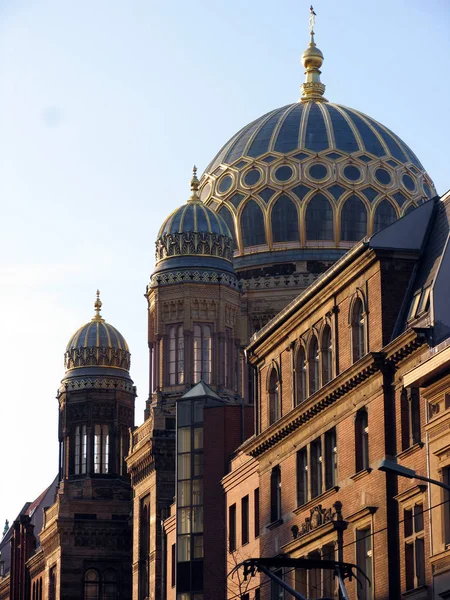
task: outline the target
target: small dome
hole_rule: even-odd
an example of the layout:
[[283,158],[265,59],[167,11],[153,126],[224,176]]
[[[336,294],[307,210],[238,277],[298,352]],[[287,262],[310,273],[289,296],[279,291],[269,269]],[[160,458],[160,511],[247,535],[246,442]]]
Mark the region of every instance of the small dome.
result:
[[191,180],[191,196],[186,204],[175,210],[164,222],[159,231],[156,243],[156,267],[152,276],[152,285],[164,281],[160,274],[166,271],[165,280],[171,283],[182,281],[185,277],[192,281],[200,279],[207,282],[224,281],[224,272],[228,273],[227,281],[234,280],[232,263],[233,257],[233,238],[229,227],[224,219],[218,214],[201,202],[198,193],[199,183],[194,166],[193,176]]
[[102,304],[99,297],[99,291],[97,291],[97,297],[94,305],[95,309],[95,314],[91,321],[79,328],[71,337],[66,347],[65,358],[66,378],[72,376],[97,374],[98,370],[118,369],[128,372],[130,368],[130,354],[128,344],[120,332],[102,318],[100,311]]
[[199,200],[188,203],[176,209],[166,220],[163,224],[158,234],[158,238],[164,235],[188,232],[207,232],[225,236],[231,239],[232,235],[225,221],[211,209],[205,205]]

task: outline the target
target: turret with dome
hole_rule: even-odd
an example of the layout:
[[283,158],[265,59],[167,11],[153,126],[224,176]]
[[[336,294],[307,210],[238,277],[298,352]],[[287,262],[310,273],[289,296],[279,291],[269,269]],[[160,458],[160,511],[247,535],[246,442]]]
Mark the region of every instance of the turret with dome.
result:
[[372,118],[356,110],[329,102],[324,96],[325,87],[319,79],[324,56],[314,43],[314,14],[310,27],[310,42],[302,57],[306,78],[299,101],[269,112],[244,127],[226,143],[207,167],[201,179],[200,194],[203,202],[223,217],[234,234],[236,248],[234,266],[247,279],[246,272],[258,267],[291,262],[291,272],[306,270],[298,261],[324,261],[325,268],[360,239],[384,227],[436,194],[433,184],[416,155],[397,135]]

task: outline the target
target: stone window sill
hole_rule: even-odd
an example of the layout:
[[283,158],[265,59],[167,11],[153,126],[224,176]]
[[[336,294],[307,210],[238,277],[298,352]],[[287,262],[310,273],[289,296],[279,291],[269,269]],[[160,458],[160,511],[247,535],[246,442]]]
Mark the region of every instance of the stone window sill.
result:
[[283,523],[283,519],[280,518],[275,521],[271,522],[270,524],[266,525],[266,528],[270,530],[274,529],[281,525]]
[[300,506],[293,510],[294,514],[298,514],[308,509],[313,508],[322,502],[322,501],[336,493],[340,489],[339,486],[334,486],[327,490],[320,495],[315,497],[306,503]]
[[[428,589],[428,585],[422,585],[418,587],[407,591],[402,593],[402,598],[413,598],[422,594]],[[422,596],[425,598],[426,594]]]
[[353,481],[358,481],[368,475],[372,472],[372,468],[368,467],[368,468],[361,470],[350,477]]
[[396,455],[399,459],[405,458],[416,452],[418,450],[424,447],[424,442],[420,441],[421,442],[417,442],[408,448],[407,448]]

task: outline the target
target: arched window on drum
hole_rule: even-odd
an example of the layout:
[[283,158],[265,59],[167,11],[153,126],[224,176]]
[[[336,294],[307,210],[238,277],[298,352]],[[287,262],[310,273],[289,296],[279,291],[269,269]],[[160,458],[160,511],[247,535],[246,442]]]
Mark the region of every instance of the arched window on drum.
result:
[[282,195],[275,203],[272,209],[271,219],[272,231],[272,238],[274,242],[299,241],[298,218],[297,209],[293,201],[285,195]]
[[374,227],[373,232],[375,233],[388,226],[394,222],[397,218],[396,212],[394,208],[388,200],[384,200],[377,206],[374,221]]
[[237,247],[236,232],[234,218],[229,210],[226,206],[222,206],[218,212],[219,216],[223,219],[228,226],[233,237],[234,247]]
[[351,195],[345,202],[342,208],[341,215],[340,239],[343,241],[358,241],[365,237],[367,233],[367,211],[363,202],[355,195]]
[[245,247],[266,244],[266,238],[263,213],[260,207],[254,200],[250,200],[245,206],[242,212],[240,219],[241,230],[243,245]]
[[306,238],[308,241],[317,240],[334,240],[333,221],[333,210],[329,201],[323,194],[317,193],[313,197],[309,202],[306,211],[305,221],[306,227]]

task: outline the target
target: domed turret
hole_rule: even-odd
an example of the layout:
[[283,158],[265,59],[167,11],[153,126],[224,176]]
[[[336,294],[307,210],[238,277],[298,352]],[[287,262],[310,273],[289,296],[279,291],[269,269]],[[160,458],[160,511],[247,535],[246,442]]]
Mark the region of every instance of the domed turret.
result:
[[64,357],[66,371],[64,379],[80,377],[98,377],[104,375],[129,378],[130,360],[130,354],[128,345],[125,339],[119,331],[103,319],[101,312],[102,303],[100,299],[100,293],[97,289],[96,300],[94,304],[95,313],[91,321],[79,328],[72,336],[67,345]]
[[326,267],[336,260],[356,242],[391,223],[436,194],[433,183],[415,154],[397,135],[372,118],[356,110],[329,102],[323,96],[325,88],[319,77],[324,56],[314,42],[315,12],[310,13],[310,42],[302,57],[306,77],[299,101],[267,113],[242,129],[226,143],[206,169],[200,181],[200,199],[226,221],[235,239],[234,267],[244,277],[251,276],[255,268],[271,268],[275,265],[289,264],[291,272],[306,272],[306,262],[315,261]]
[[187,203],[174,211],[164,222],[159,231],[156,243],[156,266],[151,280],[152,285],[162,281],[171,282],[189,280],[196,280],[200,277],[204,281],[217,281],[221,279],[231,281],[230,276],[234,273],[232,264],[233,256],[233,237],[227,224],[220,215],[200,201],[198,193],[199,185],[196,166],[194,167],[191,182],[191,195]]

